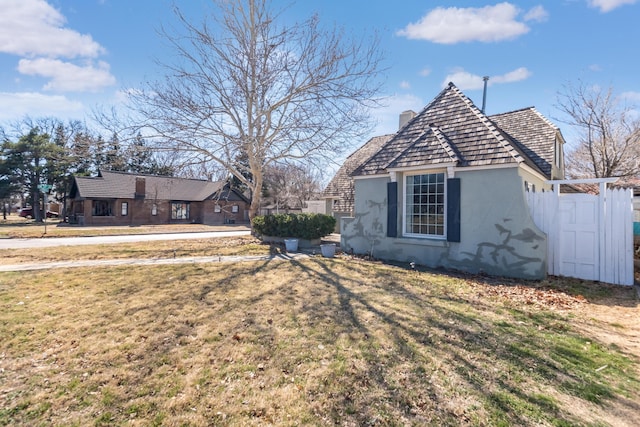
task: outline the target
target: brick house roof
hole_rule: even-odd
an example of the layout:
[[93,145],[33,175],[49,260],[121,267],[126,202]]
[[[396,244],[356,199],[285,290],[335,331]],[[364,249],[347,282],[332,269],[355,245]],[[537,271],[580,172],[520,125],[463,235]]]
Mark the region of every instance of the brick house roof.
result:
[[[513,164],[526,164],[550,178],[551,164],[557,128],[533,109],[527,109],[490,117],[483,114],[452,82],[440,94],[381,147],[379,151],[352,172],[352,176],[386,173],[390,169],[443,163],[461,166],[475,166]],[[520,129],[518,120],[522,120],[527,125]]]
[[226,181],[220,181],[214,182],[202,180],[162,176],[126,173],[122,172],[100,171],[98,177],[87,177],[75,176],[75,188],[72,188],[71,196],[88,199],[104,198],[109,199],[135,199],[136,178],[145,178],[145,198],[155,200],[198,201],[206,200],[224,188]]
[[334,211],[345,212],[351,212],[353,208],[353,197],[354,199],[353,180],[350,175],[356,168],[366,161],[373,155],[380,150],[381,147],[395,135],[390,134],[389,135],[377,136],[372,138],[366,143],[350,155],[347,158],[336,174],[326,187],[322,194],[323,198],[334,198],[336,202],[333,208]]

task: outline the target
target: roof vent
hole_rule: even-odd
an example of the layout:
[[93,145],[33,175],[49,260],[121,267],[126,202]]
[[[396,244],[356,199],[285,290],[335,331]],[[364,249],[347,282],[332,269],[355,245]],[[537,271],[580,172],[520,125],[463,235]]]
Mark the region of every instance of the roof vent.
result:
[[489,79],[489,76],[484,76],[483,78],[484,84],[483,95],[482,108],[481,110],[483,114],[485,113],[486,101],[487,87],[487,83]]

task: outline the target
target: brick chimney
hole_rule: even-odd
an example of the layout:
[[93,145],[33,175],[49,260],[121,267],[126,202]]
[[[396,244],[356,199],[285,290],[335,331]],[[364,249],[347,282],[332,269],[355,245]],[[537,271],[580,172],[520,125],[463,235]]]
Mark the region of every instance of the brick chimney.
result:
[[145,198],[146,190],[146,181],[145,177],[136,177],[135,182],[135,199],[143,199]]

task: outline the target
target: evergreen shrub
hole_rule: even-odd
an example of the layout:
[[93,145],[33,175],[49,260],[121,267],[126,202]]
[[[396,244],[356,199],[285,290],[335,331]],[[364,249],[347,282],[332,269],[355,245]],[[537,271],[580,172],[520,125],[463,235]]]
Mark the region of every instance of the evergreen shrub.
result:
[[336,219],[330,215],[306,213],[301,213],[297,214],[275,214],[262,216],[258,216],[253,219],[253,230],[255,234],[263,236],[269,236],[287,238],[294,238],[310,240],[318,239],[333,232],[336,224]]

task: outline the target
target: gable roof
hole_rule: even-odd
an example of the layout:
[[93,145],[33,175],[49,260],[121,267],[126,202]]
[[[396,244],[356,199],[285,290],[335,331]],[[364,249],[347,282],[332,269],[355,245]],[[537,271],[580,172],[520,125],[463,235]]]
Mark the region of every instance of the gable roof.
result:
[[350,212],[353,208],[353,179],[350,174],[359,166],[380,150],[381,147],[393,137],[393,134],[379,136],[373,137],[366,143],[347,157],[343,164],[329,183],[323,192],[321,197],[328,198],[333,198],[337,200],[333,210],[344,212]]
[[74,176],[76,189],[72,189],[71,197],[76,197],[73,191],[77,189],[77,195],[81,198],[102,198],[135,199],[136,178],[145,178],[145,199],[191,201],[201,201],[209,198],[224,188],[226,181],[213,182],[209,181],[172,177],[108,171],[100,171],[98,177],[90,177]]
[[[508,114],[493,121],[482,113],[452,82],[417,115],[400,130],[367,161],[355,170],[352,175],[371,175],[385,173],[390,169],[436,164],[454,164],[458,166],[478,166],[526,163],[534,169],[550,177],[539,165],[543,165],[543,161],[536,162],[535,150],[544,145],[545,136],[533,139],[515,131],[509,124],[516,124],[517,114],[512,121]],[[542,125],[527,114],[532,124],[530,131],[537,131]],[[497,125],[498,121],[507,123],[510,132],[521,138],[516,140],[511,134]],[[547,127],[553,127],[547,120]],[[533,147],[527,144],[534,142]],[[539,155],[540,159],[546,158]]]
[[489,116],[492,121],[505,132],[540,169],[546,175],[551,177],[555,146],[556,137],[559,132],[559,128],[552,123],[533,107],[529,107],[511,112]]

